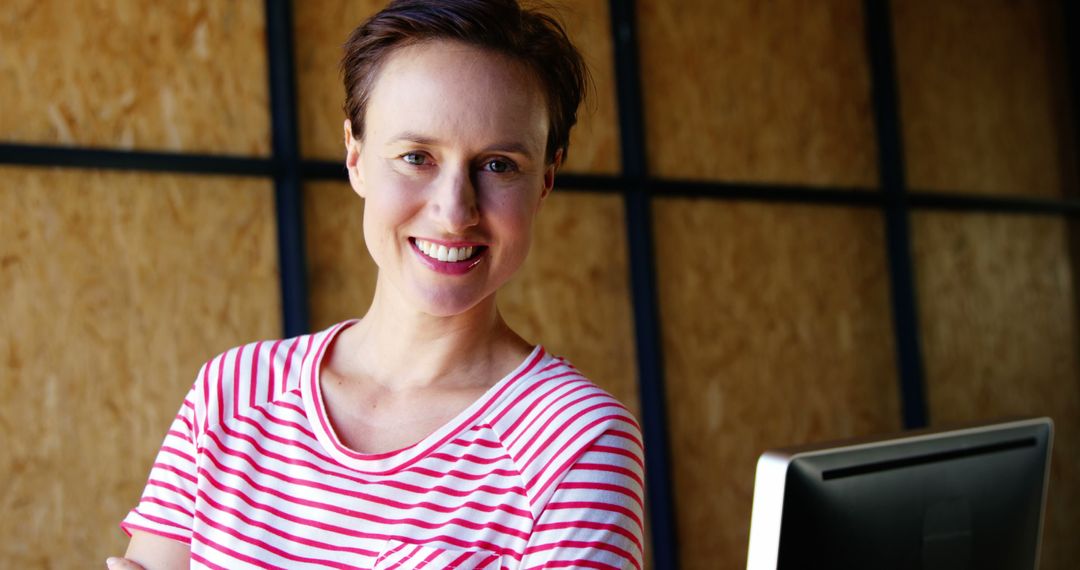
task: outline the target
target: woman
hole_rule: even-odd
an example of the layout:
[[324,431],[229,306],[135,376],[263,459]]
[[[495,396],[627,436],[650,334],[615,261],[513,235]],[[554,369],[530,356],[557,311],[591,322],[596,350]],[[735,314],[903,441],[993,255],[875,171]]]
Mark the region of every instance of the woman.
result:
[[563,567],[640,568],[642,556],[642,448],[638,427],[628,411],[565,362],[526,342],[506,325],[495,306],[496,291],[521,267],[529,248],[532,225],[563,159],[584,83],[584,65],[558,24],[542,14],[521,10],[514,0],[406,1],[395,2],[356,30],[348,40],[342,64],[346,89],[345,158],[351,186],[365,200],[364,235],[379,274],[369,313],[319,333],[237,347],[205,363],[162,447],[141,501],[121,525],[132,536],[125,560],[110,558],[110,568],[245,567],[314,568],[518,568]]

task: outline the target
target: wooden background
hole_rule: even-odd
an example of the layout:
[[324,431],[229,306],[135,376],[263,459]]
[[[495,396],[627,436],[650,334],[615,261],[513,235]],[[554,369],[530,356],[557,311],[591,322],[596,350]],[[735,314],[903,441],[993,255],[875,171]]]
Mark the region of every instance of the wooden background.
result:
[[[271,179],[0,166],[0,451],[0,568],[90,568],[127,544],[117,523],[136,502],[161,438],[201,362],[231,345],[282,334]],[[683,568],[736,568],[744,565],[756,457],[767,447],[893,431],[902,428],[883,220],[877,208],[661,197],[652,203],[678,541]],[[637,0],[649,173],[666,178],[876,189],[878,174],[862,1]],[[10,0],[0,10],[0,141],[266,157],[271,149],[263,2],[206,0],[167,4],[136,0]],[[933,426],[1017,414],[1050,415],[1057,427],[1042,568],[1057,570],[1080,565],[1080,379],[1075,221],[1053,216],[924,211],[912,215],[913,257],[930,418]],[[1047,0],[894,0],[892,10],[907,181],[913,189],[1009,196],[1076,197],[1075,149],[1058,3]],[[619,195],[559,189],[540,212],[532,257],[499,298],[502,311],[525,336],[568,358],[635,411],[639,411],[623,202]],[[312,329],[362,314],[371,298],[375,269],[362,242],[362,203],[344,182],[309,182],[303,187]],[[340,45],[351,28],[383,3],[370,0],[309,0],[293,3],[301,155],[320,160],[341,159],[342,89],[336,76]],[[612,46],[607,1],[562,2],[562,16],[593,70],[593,90],[573,137],[567,171],[610,175],[621,171]]]

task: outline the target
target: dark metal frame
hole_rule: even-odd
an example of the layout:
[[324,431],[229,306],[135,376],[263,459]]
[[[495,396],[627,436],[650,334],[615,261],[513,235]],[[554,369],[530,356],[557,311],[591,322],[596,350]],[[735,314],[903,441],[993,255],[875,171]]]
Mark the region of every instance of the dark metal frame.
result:
[[127,151],[98,148],[0,143],[0,164],[52,167],[108,169],[117,170],[247,176],[269,176],[273,174],[274,163],[268,158],[237,157],[220,155],[186,154],[146,151]]
[[301,167],[298,139],[298,128],[293,55],[293,27],[291,14],[292,0],[266,0],[265,4],[272,126],[275,193],[284,333],[288,338],[308,332],[308,319],[307,270],[305,261]]
[[635,2],[612,0],[609,5],[615,64],[622,172],[625,184],[622,188],[630,269],[630,280],[634,321],[642,429],[645,447],[646,491],[654,568],[668,568],[677,566],[677,534],[671,471],[661,332],[656,288],[650,188],[647,169],[646,141],[638,49]]
[[928,423],[914,281],[914,270],[911,254],[909,207],[906,198],[907,189],[904,172],[903,146],[895,71],[889,1],[885,0],[865,0],[865,10],[867,43],[871,71],[880,183],[884,198],[883,213],[885,224],[893,320],[900,387],[900,400],[904,426],[909,429],[925,427]]
[[[953,210],[1065,216],[1072,220],[1080,216],[1080,201],[1075,196],[1061,199],[1002,197],[908,190],[905,179],[889,0],[864,0],[868,54],[871,68],[874,114],[879,155],[880,189],[849,188],[658,179],[648,176],[634,0],[609,0],[618,99],[622,170],[619,175],[559,174],[559,186],[568,190],[620,194],[624,197],[644,437],[648,451],[646,465],[653,561],[656,569],[678,568],[678,560],[662,349],[651,224],[651,205],[653,197],[687,197],[705,199],[761,201],[877,208],[884,217],[904,427],[913,428],[928,425],[920,349],[909,221],[912,210]],[[274,153],[269,158],[115,150],[96,148],[0,143],[0,164],[269,177],[274,179],[280,265],[284,332],[288,337],[305,332],[309,326],[302,210],[302,184],[304,180],[345,179],[344,167],[336,161],[302,160],[299,155],[293,57],[291,4],[290,0],[265,0]],[[1080,45],[1074,35],[1079,11],[1065,0],[1063,10],[1070,75],[1075,90],[1080,76]],[[1080,112],[1072,119],[1080,125]]]

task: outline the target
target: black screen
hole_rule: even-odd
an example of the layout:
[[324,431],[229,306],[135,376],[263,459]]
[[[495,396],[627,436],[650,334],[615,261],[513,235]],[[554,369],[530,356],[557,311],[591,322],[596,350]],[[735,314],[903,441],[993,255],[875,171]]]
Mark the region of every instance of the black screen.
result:
[[967,435],[795,458],[789,467],[786,479],[778,567],[787,570],[807,568],[838,569],[984,569],[1029,570],[1036,566],[1050,427],[1045,424],[1017,431]]

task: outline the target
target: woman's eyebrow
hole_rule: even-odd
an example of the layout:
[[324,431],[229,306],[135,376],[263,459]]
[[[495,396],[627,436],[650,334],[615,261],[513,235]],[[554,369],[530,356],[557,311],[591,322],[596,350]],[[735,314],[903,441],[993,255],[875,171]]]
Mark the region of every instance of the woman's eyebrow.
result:
[[518,142],[500,142],[489,146],[484,149],[485,152],[498,152],[510,154],[518,154],[528,156],[531,154],[531,150],[525,144]]
[[436,146],[441,142],[437,139],[418,133],[410,131],[405,131],[390,139],[388,144],[395,144],[403,142],[418,144],[428,146]]
[[[388,143],[391,145],[403,143],[408,143],[426,146],[440,146],[443,140],[412,131],[405,131],[391,138]],[[505,141],[491,144],[483,149],[483,152],[498,152],[528,156],[533,152],[527,144],[517,141]]]

